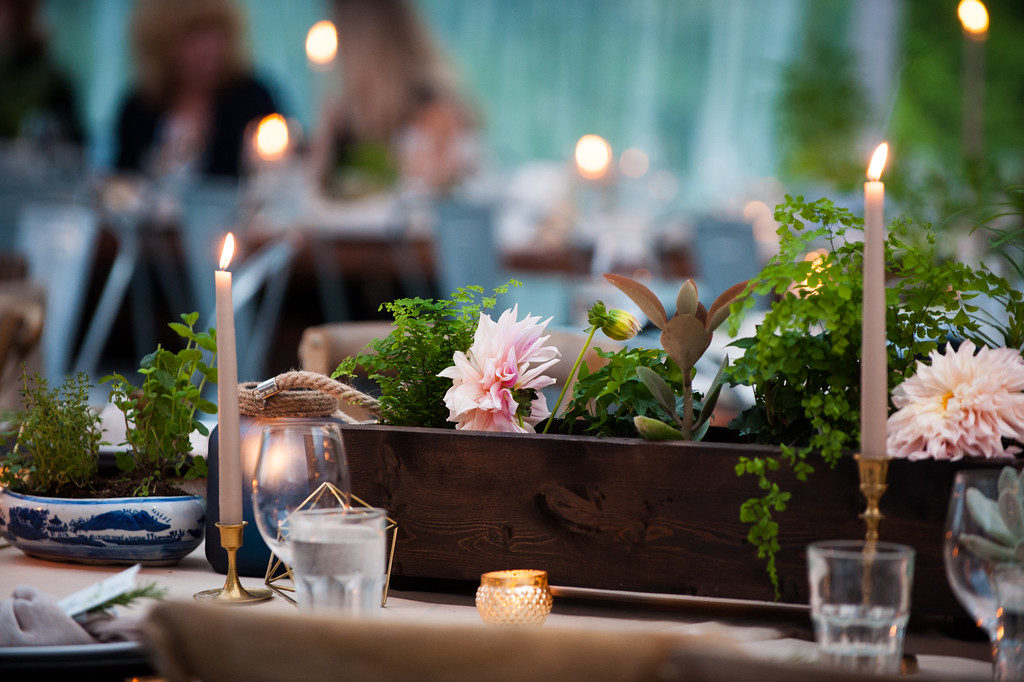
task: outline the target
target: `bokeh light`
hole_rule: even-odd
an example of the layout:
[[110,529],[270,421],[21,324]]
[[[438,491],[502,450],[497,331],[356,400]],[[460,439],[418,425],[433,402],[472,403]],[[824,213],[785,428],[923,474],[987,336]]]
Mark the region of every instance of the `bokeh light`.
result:
[[333,61],[337,53],[338,47],[338,34],[335,26],[330,20],[322,20],[313,25],[309,30],[307,34],[305,46],[307,57],[314,64],[323,66]]
[[287,151],[289,144],[289,134],[287,121],[279,114],[275,113],[265,117],[258,123],[255,139],[256,150],[260,157],[267,161],[274,161],[283,157]]
[[642,150],[637,148],[628,148],[620,155],[619,166],[622,174],[631,178],[640,178],[648,171],[650,164],[649,156]]
[[963,27],[966,32],[973,34],[983,34],[987,32],[989,23],[989,19],[987,10],[984,4],[978,0],[961,0],[958,6],[957,13]]
[[612,158],[612,148],[606,140],[596,134],[587,134],[580,138],[576,145],[575,152],[575,159],[578,170],[583,177],[591,180],[603,177],[609,168]]

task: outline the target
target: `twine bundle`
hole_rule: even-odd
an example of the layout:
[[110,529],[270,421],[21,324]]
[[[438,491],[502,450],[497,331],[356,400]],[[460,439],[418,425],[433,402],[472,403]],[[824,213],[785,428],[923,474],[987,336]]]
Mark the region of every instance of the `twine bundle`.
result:
[[357,420],[341,411],[338,406],[343,402],[358,406],[377,417],[380,415],[379,403],[376,399],[349,385],[322,374],[305,371],[293,371],[277,375],[274,379],[278,391],[264,398],[257,390],[258,383],[252,382],[239,384],[239,406],[241,414],[254,418],[319,418],[335,416],[349,423],[357,423]]

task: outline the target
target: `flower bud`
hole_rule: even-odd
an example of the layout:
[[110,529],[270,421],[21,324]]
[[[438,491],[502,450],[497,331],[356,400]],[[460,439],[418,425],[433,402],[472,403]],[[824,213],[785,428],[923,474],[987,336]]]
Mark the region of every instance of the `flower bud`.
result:
[[600,328],[605,335],[613,340],[624,341],[636,336],[643,326],[635,316],[626,311],[619,309],[607,309],[603,302],[597,301],[588,312],[588,320],[590,324]]

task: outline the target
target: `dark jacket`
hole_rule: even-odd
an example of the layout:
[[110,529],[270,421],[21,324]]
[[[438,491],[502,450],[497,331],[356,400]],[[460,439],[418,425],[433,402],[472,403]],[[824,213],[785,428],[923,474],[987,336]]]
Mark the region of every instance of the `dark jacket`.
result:
[[[246,77],[225,86],[217,95],[204,153],[200,162],[203,174],[234,177],[239,176],[245,131],[249,123],[277,111],[274,102],[268,90],[254,78]],[[144,161],[158,137],[167,112],[137,91],[132,91],[121,106],[117,127],[118,147],[116,162],[117,169],[142,171]]]

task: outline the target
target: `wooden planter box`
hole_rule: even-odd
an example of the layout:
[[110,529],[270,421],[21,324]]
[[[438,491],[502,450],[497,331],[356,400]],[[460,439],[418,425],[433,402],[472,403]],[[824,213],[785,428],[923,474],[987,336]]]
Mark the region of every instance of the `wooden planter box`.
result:
[[[754,477],[737,478],[734,468],[740,455],[775,451],[765,446],[706,443],[659,443],[628,439],[476,433],[372,425],[342,427],[355,493],[371,504],[387,507],[401,526],[393,570],[400,586],[403,578],[478,582],[481,572],[510,568],[547,569],[554,585],[771,601],[772,595],[764,564],[746,538],[748,527],[739,521],[740,503],[758,493]],[[917,548],[913,603],[916,614],[964,615],[948,587],[941,555],[948,498],[955,472],[970,466],[1002,466],[990,463],[909,462],[898,459],[890,464],[889,489],[882,501],[881,539]],[[777,559],[783,602],[808,602],[805,548],[810,541],[863,537],[864,527],[858,516],[863,507],[854,460],[846,458],[832,471],[820,462],[806,484],[787,474],[779,477],[782,488],[793,492],[788,510],[778,515],[782,550]]]

